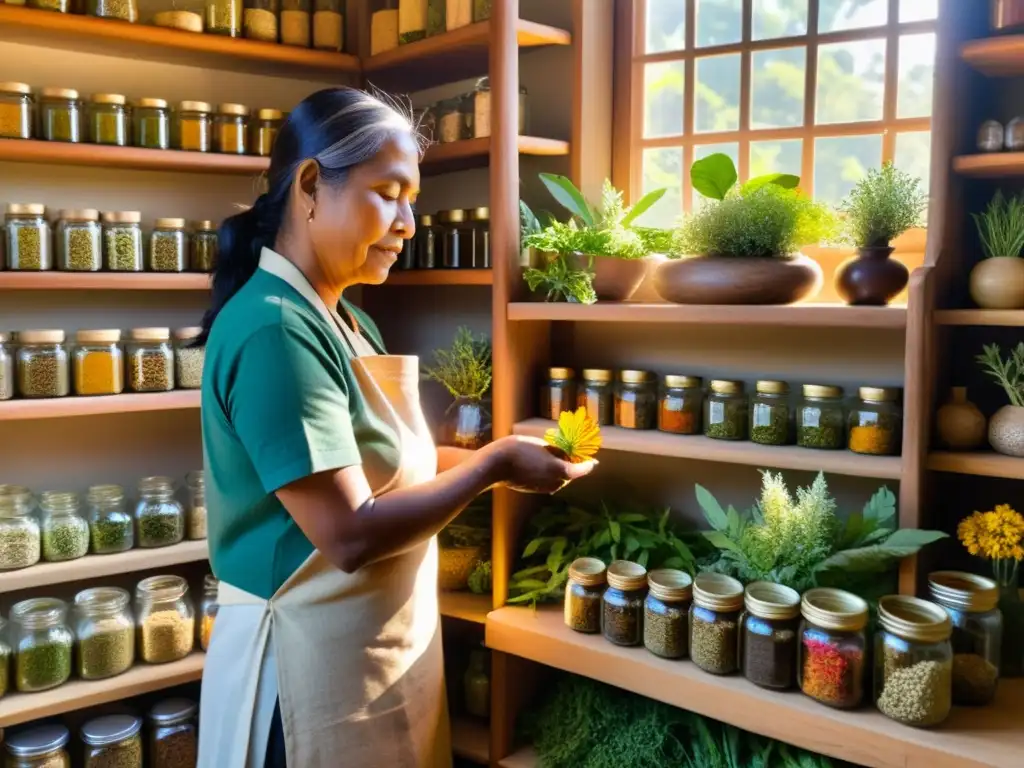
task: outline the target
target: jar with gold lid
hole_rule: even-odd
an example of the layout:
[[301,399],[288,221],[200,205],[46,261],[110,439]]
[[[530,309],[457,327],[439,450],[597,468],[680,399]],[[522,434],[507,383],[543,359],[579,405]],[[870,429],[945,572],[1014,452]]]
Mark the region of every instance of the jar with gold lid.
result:
[[902,410],[898,404],[899,390],[895,388],[873,387],[859,387],[859,399],[850,409],[848,419],[848,449],[856,453],[871,455],[893,456],[900,454],[902,435]]
[[557,421],[563,411],[575,411],[577,400],[575,374],[572,368],[558,367],[548,368],[548,380],[541,393],[541,418]]
[[78,91],[73,89],[46,87],[40,91],[39,106],[41,135],[45,140],[75,143],[82,141],[81,128],[81,103]]
[[704,435],[710,438],[728,440],[746,440],[748,435],[748,403],[743,382],[735,380],[712,380],[709,385],[709,392],[704,402]]
[[698,377],[671,374],[664,377],[659,397],[658,412],[658,430],[675,434],[692,435],[701,433],[701,425],[703,398],[702,379]]
[[462,209],[453,209],[438,212],[438,221],[443,234],[441,266],[448,269],[455,269],[470,266],[472,257],[473,237],[474,233],[472,228],[467,222],[466,211]]
[[472,252],[469,262],[466,266],[477,269],[491,269],[490,242],[490,211],[488,207],[478,207],[470,210],[469,215],[472,233]]
[[692,599],[692,578],[688,573],[674,569],[657,569],[648,573],[648,593],[645,601],[643,628],[644,645],[647,650],[660,657],[674,659],[685,658],[688,654],[689,636],[688,617]]
[[143,268],[143,246],[141,224],[141,211],[120,211],[118,212],[105,212],[101,214],[104,262],[108,270],[118,272],[141,272]]
[[192,272],[212,273],[216,265],[219,247],[217,222],[210,220],[193,221],[190,245],[189,267]]
[[647,593],[647,572],[645,567],[637,563],[624,560],[616,560],[608,566],[606,577],[608,586],[602,595],[601,629],[603,637],[608,641],[618,646],[636,646],[643,643],[644,604]]
[[58,724],[31,725],[27,729],[11,732],[5,735],[4,747],[7,753],[5,768],[71,768],[71,760],[66,748],[71,735],[65,726]]
[[253,122],[251,146],[253,154],[263,157],[271,157],[273,146],[280,131],[283,123],[283,114],[281,110],[264,108],[257,111],[255,121]]
[[614,400],[613,371],[608,369],[583,369],[582,374],[582,381],[578,388],[577,399],[577,408],[585,408],[589,418],[600,426],[613,425],[615,415]]
[[564,619],[566,626],[575,631],[590,634],[595,634],[601,631],[602,596],[607,586],[605,563],[597,558],[585,557],[574,560],[569,569],[564,601]]
[[219,105],[218,110],[214,123],[214,151],[221,153],[243,155],[247,153],[248,147],[249,120],[250,110],[246,105],[232,103],[224,103]]
[[827,588],[814,588],[804,593],[801,600],[800,646],[798,660],[798,683],[803,693],[824,704],[841,709],[855,708],[863,702],[866,669],[868,606],[864,599],[843,590]]
[[35,122],[35,104],[29,84],[16,82],[0,82],[0,138],[15,138],[28,139],[32,138]]
[[703,671],[719,675],[731,674],[738,670],[739,621],[744,601],[744,589],[739,581],[723,574],[704,572],[697,575],[693,582],[692,595],[693,601],[689,612],[690,658]]
[[68,353],[63,330],[40,329],[18,331],[17,365],[18,393],[23,398],[47,398],[68,396],[70,389],[69,366]]
[[105,329],[103,330],[79,330],[76,334],[76,344],[73,354],[73,373],[75,394],[88,396],[120,394],[124,387],[124,358],[120,345],[121,333],[120,329]]
[[173,135],[175,149],[187,151],[210,152],[212,147],[213,121],[212,116],[213,108],[209,103],[198,101],[181,101],[174,116]]
[[89,128],[88,136],[91,143],[103,145],[127,146],[129,142],[129,132],[127,102],[125,95],[108,93],[98,93],[92,95],[90,99],[88,120]]
[[792,687],[796,684],[796,664],[798,652],[798,634],[800,618],[800,595],[794,589],[778,584],[762,581],[747,585],[744,597],[744,609],[740,623],[740,665],[744,677],[760,687],[780,690]]
[[129,389],[133,392],[150,392],[169,391],[174,388],[174,352],[170,340],[170,328],[148,327],[131,329],[127,346],[127,364]]
[[188,265],[188,237],[186,231],[186,220],[182,218],[157,218],[154,223],[154,227],[150,235],[147,267],[149,271],[158,272],[184,272]]
[[751,397],[749,416],[749,433],[751,442],[767,445],[786,445],[790,443],[795,417],[789,403],[789,386],[785,381],[761,380],[756,383],[756,393]]
[[614,401],[615,425],[622,428],[643,430],[654,429],[657,423],[657,387],[654,374],[646,371],[632,370],[623,370],[619,372]]
[[46,205],[35,203],[26,204],[16,203],[8,203],[6,210],[5,222],[7,266],[9,270],[22,271],[47,271],[53,269],[53,261],[51,247],[51,231],[46,216]]
[[132,111],[133,123],[133,141],[135,146],[152,149],[168,149],[170,145],[170,114],[168,101],[158,98],[142,98],[136,102]]
[[843,401],[843,389],[837,386],[805,384],[803,388],[803,397],[797,410],[797,445],[808,448],[829,449],[842,449],[846,445],[845,434],[846,422]]

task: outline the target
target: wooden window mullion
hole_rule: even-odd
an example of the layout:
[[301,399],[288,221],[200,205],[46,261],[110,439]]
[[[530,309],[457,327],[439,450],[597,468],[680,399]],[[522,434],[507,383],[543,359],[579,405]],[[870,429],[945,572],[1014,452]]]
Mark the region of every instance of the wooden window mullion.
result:
[[809,0],[808,5],[806,57],[805,74],[804,113],[803,121],[804,133],[802,144],[801,187],[808,195],[813,196],[814,147],[818,50],[819,0]]
[[883,99],[883,121],[886,126],[882,138],[882,162],[893,160],[895,154],[896,136],[895,126],[898,102],[899,44],[900,40],[898,20],[899,8],[899,0],[888,0],[889,24],[886,35],[886,54]]
[[740,138],[738,146],[738,174],[741,181],[748,180],[750,173],[749,143],[749,135],[751,122],[752,56],[750,45],[752,38],[752,26],[753,0],[743,0],[742,11],[742,35],[743,47],[741,51],[741,74],[739,108],[739,124]]
[[696,0],[687,0],[686,7],[685,36],[685,49],[687,53],[684,77],[684,130],[682,203],[683,211],[690,211],[690,201],[692,197],[692,186],[689,169],[693,161],[693,153],[692,142],[694,135],[696,100],[695,86],[696,78],[696,58],[695,54],[696,28]]

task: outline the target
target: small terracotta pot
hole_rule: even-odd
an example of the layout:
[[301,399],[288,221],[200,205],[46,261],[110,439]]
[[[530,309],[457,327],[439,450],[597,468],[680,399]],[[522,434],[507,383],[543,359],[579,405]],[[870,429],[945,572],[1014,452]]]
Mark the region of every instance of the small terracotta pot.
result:
[[842,263],[837,270],[835,276],[835,288],[841,299],[849,305],[866,306],[885,306],[905,288],[909,279],[909,271],[905,265],[890,258],[894,249],[890,246],[858,248],[858,255]]
[[820,290],[823,281],[822,270],[815,261],[801,254],[795,254],[789,257],[763,258],[744,257],[700,256],[666,261],[658,266],[655,273],[654,288],[665,301],[682,304],[734,305],[781,305],[793,303],[812,296]]
[[642,284],[646,276],[651,262],[647,259],[622,259],[610,256],[575,254],[575,259],[581,268],[591,268],[594,274],[593,287],[599,301],[620,302],[629,300]]
[[980,307],[986,309],[1024,309],[1024,258],[1008,257],[994,257],[984,259],[976,264],[970,273],[969,284],[971,298]]
[[989,442],[994,450],[1002,454],[1017,457],[1024,457],[1024,407],[1006,405],[997,411],[989,421],[988,436]]
[[944,448],[956,451],[966,451],[978,449],[985,445],[987,420],[975,404],[967,399],[967,389],[963,387],[953,387],[947,402],[938,409],[936,426],[939,444]]

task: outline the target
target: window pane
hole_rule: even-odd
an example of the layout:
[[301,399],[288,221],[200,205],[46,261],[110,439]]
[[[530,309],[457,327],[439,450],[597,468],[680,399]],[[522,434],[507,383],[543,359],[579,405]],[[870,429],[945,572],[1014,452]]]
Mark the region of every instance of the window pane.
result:
[[695,85],[695,132],[709,132],[739,130],[739,103],[741,56],[737,54],[697,58]]
[[643,134],[645,138],[681,135],[684,129],[684,87],[685,61],[649,63],[644,68],[644,127]]
[[638,223],[644,226],[659,227],[671,227],[682,212],[683,154],[682,147],[644,149],[642,160],[642,189],[644,194],[654,189],[667,188],[667,192],[661,200],[638,219]]
[[685,2],[678,0],[646,0],[646,53],[652,53],[677,50],[683,50],[685,46]]
[[899,21],[903,23],[916,21],[920,21],[937,19],[938,15],[938,0],[900,0],[899,15]]
[[868,40],[822,45],[819,49],[816,96],[816,124],[857,122],[882,119],[885,63],[885,39]]
[[[704,158],[712,154],[719,153],[723,153],[731,157],[738,170],[739,164],[739,144],[735,142],[730,143],[723,143],[694,146],[694,161]],[[705,198],[696,191],[691,189],[690,209],[692,210],[699,206]]]
[[869,168],[879,167],[881,163],[882,139],[881,135],[867,135],[816,139],[814,150],[814,199],[831,204],[838,204],[842,199],[865,174]]
[[896,167],[921,179],[923,189],[928,190],[930,178],[930,162],[931,140],[930,132],[926,131],[898,133],[896,138],[894,162]]
[[755,40],[804,35],[807,31],[808,0],[753,0],[752,33]]
[[932,100],[934,80],[934,65],[936,53],[936,34],[901,35],[899,47],[897,116],[902,118],[931,116]]
[[[699,47],[728,44],[740,42],[742,38],[742,0],[696,0],[696,26],[695,45]],[[681,0],[676,0],[680,6],[685,5]]]
[[750,142],[750,178],[769,173],[788,173],[800,176],[802,171],[802,139],[790,140]]
[[806,47],[797,47],[753,52],[751,59],[751,127],[757,129],[802,126],[803,122],[806,60]]
[[888,0],[819,0],[819,21],[818,26],[819,32],[831,32],[843,30],[857,29],[885,25],[888,19]]

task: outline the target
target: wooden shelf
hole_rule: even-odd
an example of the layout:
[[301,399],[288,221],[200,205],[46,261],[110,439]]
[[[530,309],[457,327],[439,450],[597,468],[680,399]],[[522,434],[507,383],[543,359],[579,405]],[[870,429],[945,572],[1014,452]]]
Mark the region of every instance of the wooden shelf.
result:
[[177,390],[164,393],[135,393],[106,396],[84,397],[75,396],[47,399],[16,399],[0,402],[0,421],[24,420],[88,416],[140,412],[191,409],[200,407],[200,390]]
[[43,692],[28,694],[11,693],[0,699],[0,727],[6,727],[121,700],[199,680],[202,675],[205,653],[195,652],[181,661],[158,665],[138,664],[123,674],[110,679],[94,681],[72,680],[59,687]]
[[439,595],[440,614],[447,617],[481,624],[485,622],[487,615],[492,607],[492,599],[490,594],[479,595],[467,592],[448,592],[442,591]]
[[209,34],[199,34],[145,25],[30,9],[0,4],[0,39],[50,48],[75,50],[125,58],[178,64],[207,69],[219,69],[273,76],[337,83],[339,75],[359,75],[360,63],[356,56]]
[[514,753],[498,762],[499,768],[538,768],[539,764],[539,760],[533,747],[525,747],[518,750]]
[[489,269],[432,269],[428,270],[392,270],[382,287],[397,286],[490,286],[493,282],[493,272]]
[[168,274],[159,273],[71,272],[16,272],[0,272],[0,290],[134,290],[205,291],[210,289],[210,276],[206,274],[192,273]]
[[934,319],[937,324],[949,326],[1000,326],[1015,327],[1024,326],[1024,310],[996,310],[974,309],[961,309],[957,310],[942,310],[934,312]]
[[490,731],[487,723],[467,717],[454,717],[451,724],[452,742],[452,751],[457,756],[482,765],[489,765],[490,743]]
[[[868,478],[900,479],[902,465],[900,457],[881,457],[860,455],[846,450],[820,450],[789,446],[765,446],[746,441],[730,441],[713,439],[702,436],[682,436],[651,430],[632,430],[614,427],[603,427],[601,431],[603,439],[602,450],[613,450],[651,456],[658,456],[769,468],[799,470]],[[554,426],[554,422],[537,418],[518,423],[513,430],[515,434],[542,437],[546,430]]]
[[1024,35],[1007,35],[971,41],[961,46],[961,55],[964,61],[977,70],[989,76],[1008,76],[1024,74]]
[[957,156],[953,161],[953,167],[956,172],[964,176],[979,178],[1006,178],[1019,176],[1024,174],[1024,152],[995,152],[991,153]]
[[980,476],[1015,479],[1024,479],[1024,459],[991,452],[951,452],[937,451],[928,454],[926,468],[933,471]]
[[[489,614],[485,639],[490,648],[616,686],[793,745],[874,768],[906,768],[911,765],[932,768],[1019,768],[1024,747],[1024,728],[1020,727],[1019,712],[1024,703],[1024,680],[1001,680],[996,702],[988,708],[956,708],[948,721],[934,730],[916,729],[898,724],[873,710],[841,711],[820,704],[798,692],[774,693],[757,687],[738,676],[719,677],[702,672],[692,662],[663,660],[640,648],[623,648],[610,644],[598,636],[575,633],[564,626],[561,609],[504,608]],[[501,762],[506,766],[526,764]]]
[[906,329],[906,306],[878,307],[853,307],[835,304],[801,304],[785,306],[739,306],[683,305],[664,303],[600,303],[589,305],[548,302],[521,302],[508,304],[508,317],[509,321],[539,321],[661,323],[713,325],[767,325],[785,327],[844,327],[870,329]]
[[[486,138],[471,139],[443,144],[433,144],[427,150],[421,163],[421,173],[425,176],[437,175],[470,169],[487,167],[490,163],[490,137]],[[531,156],[564,156],[569,154],[570,148],[569,143],[564,141],[537,137],[520,136],[518,140],[519,154]]]

